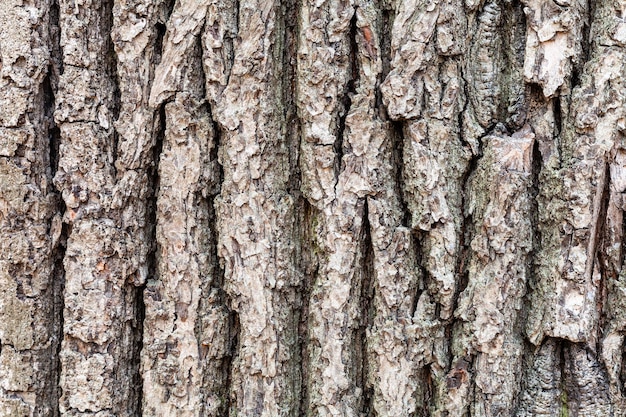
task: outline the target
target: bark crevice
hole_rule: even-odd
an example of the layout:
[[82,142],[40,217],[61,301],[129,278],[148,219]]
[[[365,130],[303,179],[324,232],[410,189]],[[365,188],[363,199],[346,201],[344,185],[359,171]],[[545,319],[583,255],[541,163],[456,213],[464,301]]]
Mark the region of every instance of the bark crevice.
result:
[[371,232],[371,225],[369,219],[368,203],[366,198],[364,202],[362,232],[361,264],[360,303],[360,323],[355,340],[357,346],[355,349],[355,356],[359,359],[354,363],[358,368],[355,373],[356,377],[356,386],[362,389],[361,406],[363,415],[369,415],[373,412],[374,396],[374,388],[367,383],[370,372],[370,368],[367,351],[368,353],[367,329],[372,328],[374,311],[372,305],[375,277],[376,272],[374,262],[375,255]]

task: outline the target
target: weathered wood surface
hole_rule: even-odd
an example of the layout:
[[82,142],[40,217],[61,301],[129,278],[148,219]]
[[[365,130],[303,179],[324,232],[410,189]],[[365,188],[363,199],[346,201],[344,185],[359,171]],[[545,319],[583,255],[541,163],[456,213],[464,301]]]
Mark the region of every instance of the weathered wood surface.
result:
[[4,0],[0,14],[0,416],[547,416],[625,416],[626,273],[623,247],[626,180],[626,0],[396,0],[241,1],[229,0]]

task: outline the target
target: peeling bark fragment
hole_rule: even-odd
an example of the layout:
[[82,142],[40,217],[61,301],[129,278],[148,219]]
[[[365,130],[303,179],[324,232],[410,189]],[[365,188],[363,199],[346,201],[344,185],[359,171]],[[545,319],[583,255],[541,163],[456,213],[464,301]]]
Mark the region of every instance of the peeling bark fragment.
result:
[[203,66],[205,77],[207,98],[212,102],[216,101],[228,82],[234,59],[234,42],[238,32],[238,13],[236,0],[213,0],[208,3],[208,11],[206,15],[202,35],[203,57]]
[[612,151],[621,138],[620,130],[624,119],[624,77],[626,70],[623,50],[597,44],[592,52],[592,59],[585,67],[580,86],[574,89],[571,107],[561,139],[560,156],[556,152],[551,155],[540,175],[539,218],[542,241],[542,249],[537,256],[538,276],[537,288],[533,294],[527,329],[531,342],[538,344],[545,335],[562,338],[575,342],[585,342],[593,346],[597,339],[601,282],[602,276],[597,254],[607,208],[604,199],[610,169],[607,165]]
[[526,81],[539,84],[542,88],[545,98],[553,97],[570,76],[573,66],[578,63],[582,51],[583,27],[587,24],[588,5],[586,0],[569,0],[565,1],[545,0],[522,0],[527,19],[527,33],[524,75]]
[[[474,397],[471,403],[471,416],[510,415],[514,412],[520,387],[521,364],[524,347],[522,332],[518,319],[529,273],[529,254],[532,248],[532,224],[528,214],[531,210],[531,175],[534,135],[528,125],[511,136],[504,134],[493,134],[484,139],[484,154],[469,181],[469,199],[467,209],[474,225],[469,264],[469,281],[467,287],[460,295],[455,315],[463,321],[460,338],[455,340],[454,353],[459,357],[475,356],[471,378],[466,381],[474,387],[466,392],[472,392]],[[470,398],[465,398],[462,403],[470,404]]]
[[4,1],[0,9],[0,132],[0,416],[58,416],[58,365],[59,303],[55,298],[60,290],[59,271],[54,270],[60,231],[58,198],[52,185],[49,134],[54,125],[49,113],[54,103],[52,80],[50,76],[52,64],[50,54],[52,40],[49,32],[53,24],[49,11],[51,6],[49,1],[32,1],[27,10],[20,1]]

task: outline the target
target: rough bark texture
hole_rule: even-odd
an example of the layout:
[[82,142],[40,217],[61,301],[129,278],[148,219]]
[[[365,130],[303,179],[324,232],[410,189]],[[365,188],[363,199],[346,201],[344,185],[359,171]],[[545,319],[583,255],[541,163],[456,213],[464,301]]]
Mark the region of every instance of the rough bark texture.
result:
[[626,0],[316,0],[4,0],[0,14],[0,416],[183,416],[380,416],[626,416],[626,276],[624,243],[626,226]]

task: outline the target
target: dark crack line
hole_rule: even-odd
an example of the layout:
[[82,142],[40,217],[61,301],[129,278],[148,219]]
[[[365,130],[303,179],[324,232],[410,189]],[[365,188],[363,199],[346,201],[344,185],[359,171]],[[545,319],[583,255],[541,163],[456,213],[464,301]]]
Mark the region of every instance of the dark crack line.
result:
[[369,219],[368,198],[364,199],[362,235],[360,240],[362,244],[361,274],[360,293],[361,320],[356,339],[357,345],[356,357],[360,359],[360,363],[357,364],[357,377],[356,385],[362,388],[362,411],[363,415],[370,415],[373,411],[373,387],[368,384],[368,375],[370,371],[370,367],[368,358],[367,339],[367,329],[371,329],[374,311],[373,295],[375,279],[375,271],[374,260],[375,256],[371,232],[372,234],[371,225]]

